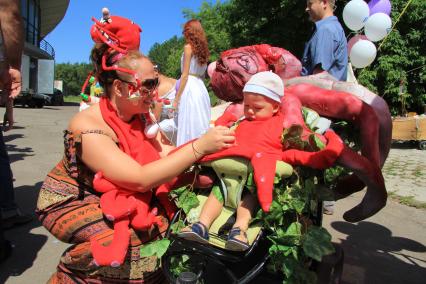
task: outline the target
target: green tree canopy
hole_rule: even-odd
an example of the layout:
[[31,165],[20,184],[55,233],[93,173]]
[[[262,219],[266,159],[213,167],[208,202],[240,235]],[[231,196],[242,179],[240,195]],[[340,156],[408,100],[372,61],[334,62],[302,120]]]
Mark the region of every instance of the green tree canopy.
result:
[[63,91],[64,95],[69,96],[76,96],[80,94],[81,88],[84,83],[86,79],[88,74],[93,68],[91,64],[83,63],[76,63],[72,64],[68,63],[55,64],[55,80],[63,80]]
[[[360,83],[379,95],[383,96],[388,103],[393,114],[401,114],[404,110],[402,109],[404,103],[407,110],[423,113],[426,100],[426,44],[425,40],[426,36],[426,1],[422,0],[412,0],[404,14],[400,17],[402,11],[408,2],[404,0],[392,0],[392,11],[391,15],[392,21],[395,26],[387,38],[375,44],[379,48],[376,59],[373,64],[364,69],[357,70],[358,78]],[[400,85],[403,92],[400,95]],[[400,16],[399,22],[395,22]]]
[[155,43],[151,48],[148,54],[148,56],[154,63],[158,65],[160,72],[166,75],[177,79],[180,75],[180,58],[183,51],[184,39],[180,37],[175,36],[167,40],[163,44]]
[[[184,10],[183,14],[186,19],[199,19],[202,23],[209,41],[209,48],[211,52],[211,61],[216,60],[222,51],[241,46],[265,43],[285,48],[300,58],[302,54],[305,42],[309,39],[313,25],[309,20],[305,11],[306,1],[300,0],[231,0],[223,2],[218,1],[204,1],[198,11]],[[400,114],[402,110],[402,103],[405,102],[407,110],[422,113],[426,102],[426,50],[426,0],[392,0],[392,11],[391,18],[395,27],[386,39],[376,43],[378,50],[376,60],[366,68],[355,71],[360,83],[384,98],[388,103],[393,114]],[[175,36],[162,43],[155,43],[147,55],[160,67],[161,72],[171,77],[180,78],[180,60],[183,50],[184,38]],[[82,84],[91,68],[89,64],[80,63],[72,64],[56,64],[55,79],[64,80],[64,90],[66,95],[78,95]],[[348,39],[355,34],[345,27],[342,18],[342,12],[344,7],[349,0],[337,1],[337,8],[335,12],[345,29]],[[409,5],[404,14],[400,16],[408,2]]]
[[237,47],[262,43],[266,43],[271,45],[285,48],[300,58],[303,52],[304,44],[308,39],[313,26],[309,21],[305,11],[306,1],[296,0],[265,0],[261,1],[245,0],[231,0],[227,6],[226,20],[228,23],[227,28],[232,40],[231,45]]

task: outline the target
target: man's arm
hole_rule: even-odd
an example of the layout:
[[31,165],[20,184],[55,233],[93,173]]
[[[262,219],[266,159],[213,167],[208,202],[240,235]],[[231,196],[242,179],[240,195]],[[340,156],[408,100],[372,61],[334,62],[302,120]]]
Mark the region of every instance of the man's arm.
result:
[[13,99],[20,93],[21,87],[21,75],[20,71],[21,67],[21,60],[24,43],[23,40],[23,27],[22,18],[20,12],[20,1],[14,0],[0,0],[0,27],[3,43],[3,47],[5,63],[5,68],[1,74],[1,78],[3,85],[3,95]]
[[8,63],[10,67],[15,69],[20,70],[21,66],[21,59],[24,42],[23,41],[23,27],[22,18],[20,12],[20,1],[12,0],[0,0],[0,24],[3,41],[4,54],[5,58]]

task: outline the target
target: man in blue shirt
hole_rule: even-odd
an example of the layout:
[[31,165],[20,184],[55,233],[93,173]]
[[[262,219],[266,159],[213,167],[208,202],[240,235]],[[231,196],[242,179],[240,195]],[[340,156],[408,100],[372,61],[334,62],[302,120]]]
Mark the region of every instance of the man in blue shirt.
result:
[[315,30],[310,40],[306,43],[302,60],[302,76],[310,75],[326,71],[340,81],[346,81],[347,73],[348,56],[347,51],[347,41],[342,27],[337,18],[333,15],[335,0],[307,0],[307,6],[306,11],[309,15],[311,21],[315,22]]

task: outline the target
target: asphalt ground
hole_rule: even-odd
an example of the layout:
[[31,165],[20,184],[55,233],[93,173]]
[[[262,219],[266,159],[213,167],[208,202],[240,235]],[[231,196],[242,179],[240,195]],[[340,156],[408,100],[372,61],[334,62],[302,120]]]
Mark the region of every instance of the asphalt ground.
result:
[[[365,221],[354,224],[343,221],[342,214],[360,201],[362,197],[361,193],[337,202],[334,215],[324,215],[324,227],[328,229],[334,240],[344,249],[345,259],[342,283],[425,283],[426,267],[426,217],[425,210],[411,207],[389,200],[387,206],[379,213]],[[15,129],[5,133],[5,139],[11,160],[17,201],[23,211],[30,213],[34,212],[39,189],[46,174],[61,159],[63,152],[63,131],[67,126],[69,120],[78,110],[77,104],[60,107],[45,107],[41,109],[15,108]],[[56,240],[35,220],[29,224],[6,231],[6,237],[13,242],[14,248],[12,256],[0,265],[0,283],[45,283],[53,272],[62,253],[69,245]],[[421,151],[409,146],[398,145],[391,150],[389,160],[394,166],[385,165],[385,177],[389,192],[398,190],[398,194],[417,197],[421,200],[425,190],[423,175],[426,176],[425,159],[426,151]],[[0,108],[1,115],[5,110]],[[221,108],[217,108],[215,115]],[[404,166],[406,162],[411,166]]]

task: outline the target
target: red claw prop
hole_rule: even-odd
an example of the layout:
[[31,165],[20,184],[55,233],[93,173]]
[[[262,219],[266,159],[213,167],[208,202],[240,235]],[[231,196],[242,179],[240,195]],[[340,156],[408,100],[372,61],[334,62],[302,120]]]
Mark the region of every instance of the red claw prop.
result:
[[[244,85],[253,74],[261,71],[272,70],[282,78],[286,87],[284,97],[282,101],[283,125],[285,129],[295,124],[303,127],[302,139],[306,141],[312,132],[304,123],[301,110],[302,106],[309,107],[321,115],[331,119],[347,120],[351,122],[361,130],[361,142],[362,146],[361,155],[346,147],[341,150],[335,149],[335,154],[340,153],[335,161],[340,165],[353,171],[354,175],[343,178],[337,185],[336,192],[337,198],[342,198],[362,189],[367,185],[367,193],[359,205],[345,213],[344,219],[351,222],[363,220],[375,214],[386,205],[387,194],[381,169],[390,151],[392,123],[390,113],[385,101],[362,86],[347,82],[338,82],[325,72],[315,75],[304,77],[298,77],[301,69],[300,61],[286,50],[265,44],[237,48],[223,52],[219,60],[213,64],[210,72],[212,89],[219,98],[233,102],[229,108],[233,115],[239,118],[242,114],[242,107],[237,104],[242,101],[242,90]],[[320,152],[303,154],[303,151],[289,150],[283,152],[283,158],[295,164],[301,164],[307,161],[307,166],[317,167],[317,161],[319,157],[307,158],[312,155],[320,155],[319,166],[331,164],[322,157]],[[327,147],[336,141],[333,136],[329,137],[318,136],[324,141],[328,141]],[[223,120],[228,121],[229,117]]]

